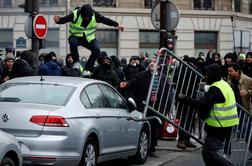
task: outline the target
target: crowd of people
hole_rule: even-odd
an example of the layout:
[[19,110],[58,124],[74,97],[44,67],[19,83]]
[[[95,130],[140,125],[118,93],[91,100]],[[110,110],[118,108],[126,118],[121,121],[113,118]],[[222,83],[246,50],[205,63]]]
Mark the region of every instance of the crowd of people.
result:
[[[5,57],[2,61],[0,67],[0,84],[13,78],[26,76],[39,75],[61,76],[78,77],[84,77],[96,79],[104,81],[108,83],[119,91],[125,98],[132,97],[136,102],[139,111],[143,112],[144,107],[142,101],[146,99],[147,93],[156,62],[156,57],[150,59],[144,54],[131,56],[128,63],[126,58],[119,59],[116,55],[109,55],[104,51],[100,52],[90,75],[86,76],[82,75],[87,60],[83,58],[76,62],[75,57],[70,53],[66,55],[64,63],[61,61],[54,52],[44,53],[40,54],[39,59],[39,66],[36,74],[33,67],[33,62],[34,54],[30,51],[23,51],[19,53],[15,53],[15,49],[11,47],[7,47]],[[220,70],[218,71],[216,65],[213,70],[217,70],[210,76],[208,70],[208,77],[211,77],[212,81],[211,83],[217,82],[221,79],[228,82],[234,93],[236,102],[245,108],[248,112],[252,113],[251,103],[252,89],[252,52],[237,55],[233,53],[227,53],[222,59],[220,53],[210,53],[206,56],[202,53],[195,57],[184,55],[182,60],[187,63],[199,72],[205,75],[208,66],[214,64],[219,66]],[[196,146],[189,141],[189,137],[182,132],[179,132],[178,147],[184,149],[188,147],[195,148]],[[151,150],[151,155],[155,157],[159,157],[155,152],[155,147],[157,144],[157,140],[155,128],[159,128],[157,123],[150,124],[154,129],[155,133],[152,137]],[[179,100],[183,101],[189,105],[195,104],[198,108],[201,105],[195,101],[191,101],[185,97],[180,97]],[[208,128],[208,132],[211,134],[212,130]],[[206,119],[209,114],[203,115]],[[214,104],[209,106],[209,110],[213,106]],[[222,129],[219,133],[225,133]],[[216,134],[216,129],[212,132]],[[227,138],[224,135],[222,139]],[[171,62],[175,64],[175,60]],[[205,102],[209,104],[209,100]],[[203,107],[207,107],[204,103]],[[154,116],[147,114],[147,116]],[[213,143],[211,140],[209,144]]]

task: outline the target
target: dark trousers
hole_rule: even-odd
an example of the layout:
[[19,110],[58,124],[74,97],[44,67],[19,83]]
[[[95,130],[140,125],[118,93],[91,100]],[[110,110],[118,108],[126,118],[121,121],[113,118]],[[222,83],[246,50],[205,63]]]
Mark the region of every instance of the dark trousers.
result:
[[[161,127],[162,127],[156,119],[152,119],[154,120],[150,120],[151,134],[150,147],[149,152],[152,153],[150,152],[155,152],[156,150],[156,148],[155,148],[158,144],[158,139],[160,135]],[[145,116],[150,117],[156,116],[156,114],[151,112],[149,109],[147,112],[147,115]]]
[[91,52],[91,54],[89,58],[88,59],[87,63],[85,65],[84,69],[90,71],[92,71],[94,66],[94,64],[97,58],[100,53],[100,49],[98,41],[96,39],[92,40],[89,44],[85,38],[81,37],[70,36],[68,40],[69,42],[71,54],[73,55],[73,58],[74,62],[78,62],[79,60],[78,46],[82,46],[90,50]]
[[[180,114],[177,115],[181,115],[180,123],[180,126],[184,128],[184,129],[190,133],[191,133],[194,126],[195,116],[195,111],[190,107],[186,105],[184,105],[180,103],[179,108],[177,109],[181,110]],[[190,140],[190,136],[183,131],[181,130],[179,130],[179,136],[178,141],[188,141]],[[180,117],[176,117],[179,118],[180,118]]]
[[223,140],[216,138],[208,136],[206,136],[205,144],[203,146],[202,154],[204,162],[205,162],[206,166],[235,166],[232,163],[222,156],[222,154],[217,151],[221,150],[223,148],[223,144],[224,140]]

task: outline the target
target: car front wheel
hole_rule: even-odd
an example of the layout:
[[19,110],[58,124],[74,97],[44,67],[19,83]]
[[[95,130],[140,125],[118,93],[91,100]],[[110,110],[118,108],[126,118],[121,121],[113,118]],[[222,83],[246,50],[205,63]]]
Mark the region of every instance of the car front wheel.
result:
[[90,137],[89,137],[86,142],[85,144],[83,153],[81,161],[79,165],[80,166],[96,166],[97,154],[97,147],[95,141]]
[[140,134],[138,146],[138,150],[135,156],[134,157],[135,161],[137,164],[141,164],[145,163],[146,159],[147,161],[148,150],[149,142],[149,138],[148,133],[146,128],[144,127],[141,132]]
[[14,160],[8,157],[4,157],[3,161],[2,162],[1,166],[16,166],[15,162],[13,161]]

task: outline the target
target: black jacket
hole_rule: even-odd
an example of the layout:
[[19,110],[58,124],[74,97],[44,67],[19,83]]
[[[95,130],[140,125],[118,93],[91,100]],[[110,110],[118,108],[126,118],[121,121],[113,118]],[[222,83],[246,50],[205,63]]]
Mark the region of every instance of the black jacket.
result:
[[9,78],[10,76],[10,79],[18,77],[31,76],[35,75],[34,74],[34,72],[32,68],[26,61],[21,59],[17,59],[14,63]]
[[[148,92],[149,90],[150,83],[152,78],[152,74],[150,70],[146,70],[139,73],[138,73],[134,79],[128,82],[127,81],[129,90],[130,89],[134,89],[133,92],[133,97],[136,103],[138,112],[139,111],[142,112],[144,111],[145,104],[144,106],[143,101],[146,101]],[[162,112],[166,111],[165,112],[169,111],[168,109],[170,108],[166,107],[167,110],[164,110],[166,105],[166,100],[168,97],[169,92],[168,94],[170,83],[169,85],[168,81],[165,81],[166,77],[163,75],[162,74],[159,88],[157,94],[157,100],[155,103],[154,108],[157,109],[159,103],[161,98],[163,88],[164,88],[165,85],[165,89],[163,95],[164,95],[160,104],[161,104],[160,110]],[[152,116],[151,112],[149,112],[148,111],[147,116]],[[152,106],[152,101],[150,101],[149,105]],[[166,82],[166,85],[163,84]]]
[[112,68],[111,65],[109,69],[104,66],[105,65],[101,65],[95,68],[93,73],[92,78],[104,81],[108,83],[114,87],[115,88],[117,88],[119,83],[119,79],[116,73]]

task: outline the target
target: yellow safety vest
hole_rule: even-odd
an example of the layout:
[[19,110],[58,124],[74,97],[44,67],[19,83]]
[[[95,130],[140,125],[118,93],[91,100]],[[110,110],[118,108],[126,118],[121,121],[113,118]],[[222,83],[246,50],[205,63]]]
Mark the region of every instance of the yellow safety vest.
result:
[[210,112],[210,116],[206,119],[206,123],[210,126],[217,127],[227,127],[234,126],[239,124],[239,120],[237,112],[236,102],[234,93],[232,89],[229,85],[228,83],[223,80],[215,82],[210,86],[214,86],[220,89],[225,98],[225,102],[223,103],[218,103],[214,104],[212,109]]
[[90,42],[95,39],[95,33],[97,26],[96,17],[95,19],[95,14],[92,15],[92,18],[90,22],[86,28],[82,27],[81,24],[83,19],[82,18],[80,14],[78,16],[78,10],[74,10],[73,12],[74,16],[73,22],[71,22],[69,28],[69,32],[71,36],[82,37],[83,37],[83,34],[85,34],[87,41]]

